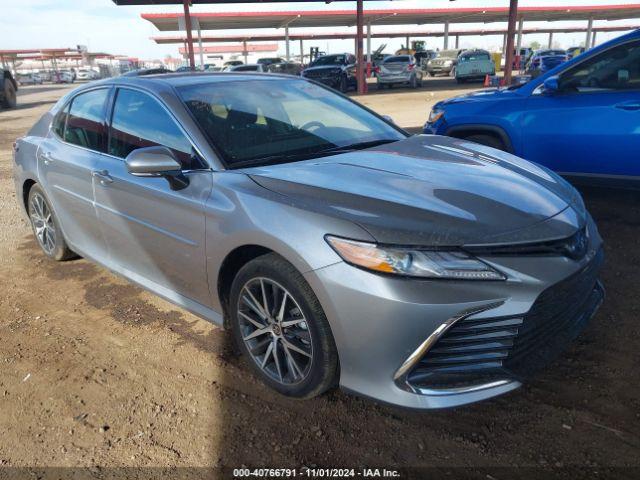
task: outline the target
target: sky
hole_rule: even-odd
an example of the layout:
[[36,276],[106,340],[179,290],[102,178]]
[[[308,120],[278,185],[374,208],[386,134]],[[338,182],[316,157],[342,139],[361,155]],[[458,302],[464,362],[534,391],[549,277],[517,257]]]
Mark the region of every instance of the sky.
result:
[[[168,32],[158,32],[152,24],[140,18],[140,13],[181,12],[179,5],[134,7],[118,7],[110,0],[0,0],[0,49],[41,48],[73,48],[77,45],[86,45],[89,51],[131,56],[146,60],[161,59],[168,55],[177,56],[179,45],[157,45],[149,37],[172,34]],[[276,4],[235,4],[223,6],[205,5],[192,7],[192,11],[250,11],[273,10],[334,9],[355,8],[355,2],[340,2],[327,5],[323,3],[304,4],[293,2]],[[375,2],[375,8],[449,8],[495,6],[508,6],[509,0],[458,0],[454,2],[447,0],[395,0]],[[592,5],[636,3],[640,1],[610,0],[520,0],[520,6]],[[497,49],[501,48],[502,38],[497,36],[480,37],[461,37],[460,48],[471,47]],[[306,42],[305,49],[315,45],[328,53],[353,51],[353,42],[349,40],[324,41]],[[584,42],[585,34],[556,34],[553,39],[564,48]],[[372,39],[373,49],[384,43],[388,45],[385,51],[391,53],[404,43],[404,39]],[[525,35],[524,46],[535,40],[546,46],[547,35]],[[427,39],[427,48],[442,48],[442,39]],[[599,33],[597,37],[599,43],[623,33]],[[604,23],[609,24],[640,25],[640,19]],[[403,27],[374,27],[372,31],[398,30]],[[554,27],[576,25],[576,22],[555,22]],[[298,42],[291,42],[291,53],[298,54]],[[482,25],[466,24],[460,28],[482,28]],[[524,25],[545,26],[547,22],[532,22]],[[251,33],[269,33],[273,30],[253,31]],[[424,29],[436,29],[438,25],[428,25]],[[219,33],[230,34],[239,32],[230,30]],[[284,43],[280,43],[280,52],[284,53]]]

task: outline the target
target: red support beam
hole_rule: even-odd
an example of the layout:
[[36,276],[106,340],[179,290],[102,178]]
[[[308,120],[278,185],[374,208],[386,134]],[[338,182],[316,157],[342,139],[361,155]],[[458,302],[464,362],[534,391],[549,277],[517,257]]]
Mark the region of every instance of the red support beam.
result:
[[189,0],[183,0],[184,12],[186,35],[187,33],[187,45],[189,61],[189,65],[192,71],[196,70],[195,69],[195,61],[193,40],[192,33],[192,28],[190,12],[189,5]]
[[504,82],[506,86],[510,86],[512,79],[512,71],[514,56],[514,39],[516,28],[518,5],[518,0],[510,0],[510,5],[508,21],[507,37],[505,59]]
[[356,65],[357,87],[358,94],[362,94],[366,93],[366,80],[364,74],[365,71],[364,66],[364,47],[363,45],[364,27],[363,0],[357,0],[356,22],[357,24],[356,43],[357,47],[356,56]]

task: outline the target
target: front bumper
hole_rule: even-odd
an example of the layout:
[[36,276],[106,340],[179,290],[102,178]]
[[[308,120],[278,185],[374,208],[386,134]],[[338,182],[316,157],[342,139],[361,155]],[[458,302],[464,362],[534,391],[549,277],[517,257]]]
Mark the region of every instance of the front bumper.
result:
[[[417,409],[445,408],[471,403],[496,396],[517,388],[528,375],[511,364],[506,364],[487,375],[485,371],[475,377],[472,367],[460,383],[439,377],[418,382],[416,375],[423,374],[425,356],[437,342],[431,341],[430,348],[423,349],[425,342],[463,320],[476,324],[493,322],[497,319],[525,318],[537,310],[536,302],[543,294],[597,262],[601,254],[601,240],[592,222],[589,227],[591,240],[588,254],[578,262],[561,256],[482,257],[485,261],[507,274],[508,281],[428,281],[376,275],[341,262],[307,273],[306,278],[316,293],[330,322],[340,358],[340,384],[344,389],[388,404]],[[600,264],[593,266],[595,274],[592,284],[593,302],[575,314],[563,335],[551,335],[565,339],[551,352],[557,355],[581,331],[600,304],[602,291],[596,279]],[[544,366],[552,356],[545,355],[536,365]],[[545,349],[536,347],[534,355]]]
[[340,84],[340,77],[338,76],[315,77],[308,77],[303,75],[303,77],[323,84],[328,86],[332,88],[337,88]]
[[450,74],[453,68],[454,68],[453,65],[446,66],[442,65],[443,66],[437,65],[429,65],[427,68],[428,73],[431,74],[444,74],[442,73]]

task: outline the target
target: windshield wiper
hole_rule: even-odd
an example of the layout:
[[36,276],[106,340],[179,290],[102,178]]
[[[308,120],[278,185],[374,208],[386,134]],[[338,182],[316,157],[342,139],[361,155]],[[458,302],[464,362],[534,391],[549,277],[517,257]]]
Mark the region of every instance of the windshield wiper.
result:
[[392,143],[399,141],[398,139],[380,139],[376,140],[356,143],[350,145],[333,147],[323,151],[320,153],[338,153],[347,152],[366,149],[381,145]]
[[396,139],[381,139],[377,140],[357,143],[345,146],[336,146],[310,152],[291,154],[281,154],[271,155],[232,163],[231,168],[239,168],[256,166],[271,165],[312,159],[330,155],[334,155],[373,147],[384,144],[400,141]]

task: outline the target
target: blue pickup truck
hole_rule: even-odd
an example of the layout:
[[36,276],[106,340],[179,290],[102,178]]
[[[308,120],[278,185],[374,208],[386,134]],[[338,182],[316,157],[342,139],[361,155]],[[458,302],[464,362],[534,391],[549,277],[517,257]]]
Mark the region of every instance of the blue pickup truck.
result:
[[465,139],[500,149],[543,165],[577,183],[603,184],[617,186],[640,187],[640,29],[603,44],[564,63],[523,85],[478,91],[439,102],[435,104],[424,127],[424,133],[446,135]]

